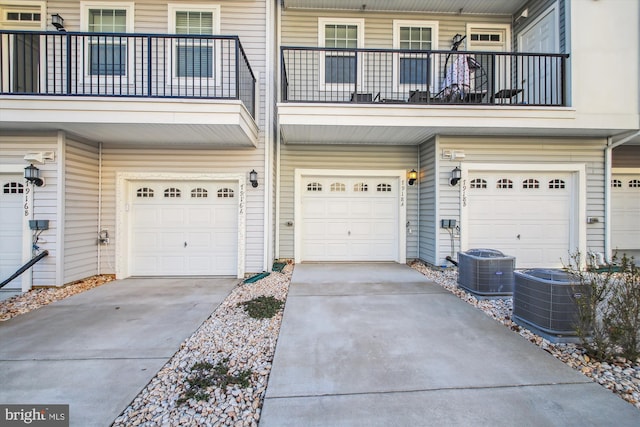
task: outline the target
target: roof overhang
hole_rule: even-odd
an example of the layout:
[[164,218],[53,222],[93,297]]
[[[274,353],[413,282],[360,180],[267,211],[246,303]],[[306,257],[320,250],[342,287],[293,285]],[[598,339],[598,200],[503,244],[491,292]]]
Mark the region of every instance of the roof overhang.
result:
[[0,131],[51,130],[62,130],[90,140],[116,146],[186,146],[209,148],[252,148],[258,145],[258,125],[240,100],[147,99],[74,97],[22,97],[8,96],[0,98]]
[[457,14],[513,14],[527,3],[527,0],[401,0],[389,1],[385,0],[283,0],[284,8],[289,9],[318,9],[384,11],[427,12]]
[[524,136],[583,137],[605,137],[622,134],[633,128],[638,116],[616,116],[607,117],[578,115],[575,109],[566,107],[534,107],[512,106],[478,107],[453,106],[377,105],[311,104],[280,103],[278,107],[278,117],[283,141],[288,144],[359,144],[418,145],[437,135],[498,136],[503,135]]

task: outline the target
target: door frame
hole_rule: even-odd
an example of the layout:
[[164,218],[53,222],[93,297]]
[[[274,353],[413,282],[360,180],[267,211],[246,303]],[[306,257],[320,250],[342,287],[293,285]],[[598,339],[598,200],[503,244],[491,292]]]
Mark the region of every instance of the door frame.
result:
[[246,236],[246,176],[242,173],[181,173],[159,172],[116,172],[116,230],[115,261],[116,279],[122,279],[130,276],[130,243],[131,233],[129,215],[132,211],[132,188],[135,182],[142,181],[206,181],[210,182],[221,181],[233,181],[238,183],[238,230],[237,253],[237,278],[244,278],[245,270]]
[[468,201],[467,189],[469,188],[469,174],[482,171],[491,172],[560,172],[572,174],[572,181],[571,196],[572,200],[570,225],[571,224],[569,248],[570,252],[577,250],[582,254],[586,254],[587,244],[586,219],[587,214],[586,201],[587,197],[586,180],[586,164],[537,164],[521,163],[499,164],[475,163],[463,162],[460,166],[461,170],[460,191],[460,224],[461,228],[460,239],[460,251],[468,251],[468,235],[465,231],[469,227],[470,208]]
[[301,185],[303,177],[312,176],[321,176],[325,177],[332,176],[361,177],[369,178],[378,177],[394,177],[398,178],[399,188],[398,200],[399,204],[398,209],[398,256],[395,261],[402,264],[406,263],[406,232],[405,228],[406,220],[407,194],[406,170],[348,170],[326,169],[300,169],[296,168],[294,171],[294,260],[296,264],[302,262],[302,228],[303,223],[302,206],[302,190]]

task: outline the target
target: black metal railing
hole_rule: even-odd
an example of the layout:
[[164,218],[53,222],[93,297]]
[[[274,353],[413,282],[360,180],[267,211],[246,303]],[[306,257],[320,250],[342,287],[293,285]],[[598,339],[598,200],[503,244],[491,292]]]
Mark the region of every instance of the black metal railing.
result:
[[223,99],[240,99],[251,113],[255,117],[255,77],[238,37],[234,36],[218,36],[61,32],[0,31],[0,94],[27,95],[94,96]]
[[567,54],[549,54],[455,51],[427,51],[380,49],[348,49],[293,47],[281,47],[282,102],[356,103],[402,103],[492,105],[501,104],[539,106],[567,106],[566,79]]

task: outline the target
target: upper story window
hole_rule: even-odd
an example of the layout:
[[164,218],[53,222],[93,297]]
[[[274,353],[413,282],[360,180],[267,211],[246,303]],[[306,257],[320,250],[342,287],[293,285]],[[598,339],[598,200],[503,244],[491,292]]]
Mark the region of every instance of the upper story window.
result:
[[[351,20],[351,19],[330,19],[319,18],[319,41],[320,47],[352,50],[362,47],[364,26],[364,20],[360,19]],[[327,84],[350,84],[355,83],[358,70],[355,53],[352,51],[343,52],[337,51],[327,51],[323,57],[324,65],[324,75],[322,81]]]
[[[103,35],[88,38],[87,52],[88,74],[92,76],[126,76],[129,61],[128,40],[126,36],[110,35]],[[83,30],[92,33],[129,33],[133,31],[133,12],[134,8],[132,3],[124,3],[82,2],[82,8],[83,12],[81,26]]]
[[[174,76],[180,78],[213,78],[216,62],[214,56],[214,40],[206,38],[190,38],[176,38],[173,43],[174,57],[173,72]],[[169,5],[169,19],[170,31],[179,35],[212,35],[219,32],[219,6],[200,5],[195,8],[188,8],[183,5]]]
[[416,51],[414,52],[403,52],[399,54],[395,68],[397,71],[397,82],[400,84],[411,85],[426,85],[431,81],[432,71],[432,67],[427,53],[420,51],[425,51],[437,49],[437,41],[438,23],[430,21],[394,21],[393,33],[394,41],[394,48],[399,49]]

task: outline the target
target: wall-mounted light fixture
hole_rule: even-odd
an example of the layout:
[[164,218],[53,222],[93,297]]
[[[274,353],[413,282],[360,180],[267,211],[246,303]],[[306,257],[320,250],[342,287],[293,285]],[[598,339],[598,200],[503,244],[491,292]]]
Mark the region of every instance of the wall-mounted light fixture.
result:
[[417,171],[414,169],[412,169],[412,170],[408,172],[408,183],[409,185],[413,185],[417,179],[418,175]]
[[461,178],[461,169],[460,169],[456,166],[451,172],[450,185],[453,186],[457,185],[457,184]]
[[64,19],[58,14],[53,14],[51,17],[51,21],[53,26],[59,31],[67,31],[64,27]]
[[256,171],[254,170],[252,170],[249,174],[249,181],[250,181],[253,188],[254,188],[258,187],[258,183],[257,178],[258,175]]
[[29,182],[39,187],[44,184],[44,180],[40,176],[40,170],[32,164],[24,169],[24,178]]

